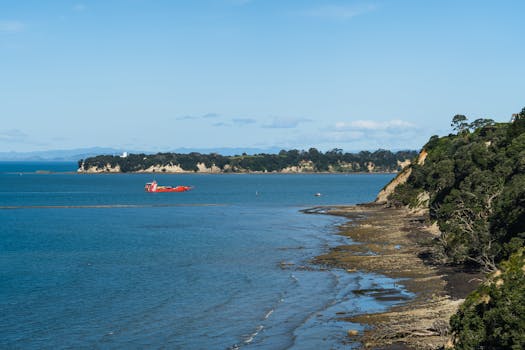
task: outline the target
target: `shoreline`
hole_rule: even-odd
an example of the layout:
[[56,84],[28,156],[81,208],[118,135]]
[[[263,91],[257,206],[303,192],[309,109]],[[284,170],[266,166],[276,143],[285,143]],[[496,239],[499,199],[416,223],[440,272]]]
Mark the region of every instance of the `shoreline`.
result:
[[202,172],[196,171],[174,172],[148,172],[144,171],[122,172],[114,172],[102,171],[96,172],[78,171],[71,172],[80,175],[106,175],[104,174],[113,175],[117,174],[144,175],[194,175],[264,175],[310,175],[314,174],[329,175],[335,175],[339,174],[348,175],[352,175],[356,174],[363,175],[387,174],[396,175],[401,172],[388,172],[386,171],[382,172],[378,171],[370,172],[363,171],[349,172],[337,172],[335,171],[331,172],[327,171],[321,172],[309,172],[305,171],[299,172],[289,172],[275,171],[267,172],[261,171],[239,172]]
[[303,213],[341,216],[350,220],[339,227],[339,234],[352,239],[353,243],[332,248],[326,253],[314,258],[313,263],[325,266],[344,269],[350,272],[360,271],[377,273],[399,280],[399,284],[415,296],[408,300],[398,297],[391,291],[380,287],[373,290],[353,291],[376,298],[388,298],[399,303],[384,312],[348,316],[344,315],[334,315],[338,320],[365,325],[365,333],[348,329],[348,341],[361,343],[363,348],[386,349],[436,349],[444,346],[449,340],[448,325],[450,316],[456,312],[466,295],[478,285],[481,274],[444,266],[433,265],[428,255],[430,240],[437,234],[425,222],[425,217],[411,212],[406,209],[388,208],[379,204],[373,203],[353,206],[323,206],[304,210]]

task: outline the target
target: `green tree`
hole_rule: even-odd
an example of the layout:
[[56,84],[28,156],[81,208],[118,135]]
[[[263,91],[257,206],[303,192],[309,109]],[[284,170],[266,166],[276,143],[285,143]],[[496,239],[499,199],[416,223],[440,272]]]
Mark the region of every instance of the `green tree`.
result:
[[524,250],[522,249],[502,265],[502,273],[493,277],[488,283],[482,285],[468,297],[458,312],[451,319],[451,327],[454,337],[454,349],[460,350],[481,349],[503,349],[520,350],[525,348],[525,283],[524,262]]
[[451,125],[456,132],[458,133],[462,133],[468,130],[469,126],[468,119],[465,115],[460,115],[458,114],[454,116],[452,120]]
[[489,125],[493,125],[495,120],[483,118],[478,118],[469,124],[468,127],[469,128],[473,130],[484,127]]

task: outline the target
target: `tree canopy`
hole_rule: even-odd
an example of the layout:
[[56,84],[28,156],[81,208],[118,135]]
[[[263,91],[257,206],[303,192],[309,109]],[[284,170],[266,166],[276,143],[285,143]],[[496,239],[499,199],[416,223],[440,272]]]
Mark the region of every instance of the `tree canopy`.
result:
[[[448,264],[469,264],[494,274],[489,281],[472,293],[451,321],[456,349],[525,349],[525,275],[524,271],[525,239],[525,108],[519,113],[514,115],[510,123],[495,123],[490,119],[480,118],[469,124],[467,116],[459,115],[453,117],[451,125],[457,133],[442,137],[433,136],[424,147],[428,154],[423,164],[412,164],[410,175],[406,183],[396,188],[389,198],[391,204],[424,207],[428,208],[430,220],[438,223],[441,233],[434,243],[437,259]],[[425,203],[420,198],[429,198]]]

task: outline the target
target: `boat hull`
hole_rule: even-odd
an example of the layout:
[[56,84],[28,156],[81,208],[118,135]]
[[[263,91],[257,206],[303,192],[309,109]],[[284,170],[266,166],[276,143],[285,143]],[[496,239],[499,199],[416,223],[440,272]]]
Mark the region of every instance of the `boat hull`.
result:
[[159,186],[155,181],[152,182],[145,185],[145,191],[148,192],[152,193],[161,192],[185,192],[190,190],[193,188],[190,186],[178,186],[174,187],[170,186]]
[[191,187],[187,186],[178,186],[176,187],[158,188],[154,191],[147,191],[150,192],[185,192],[191,190]]

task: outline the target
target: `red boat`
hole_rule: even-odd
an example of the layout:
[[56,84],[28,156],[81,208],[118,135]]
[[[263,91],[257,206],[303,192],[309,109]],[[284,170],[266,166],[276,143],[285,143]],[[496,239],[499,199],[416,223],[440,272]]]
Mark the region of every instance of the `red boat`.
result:
[[170,186],[162,186],[158,185],[156,181],[154,181],[150,183],[146,183],[145,187],[145,191],[148,192],[183,192],[191,190],[193,188],[190,186],[178,186],[174,187]]

